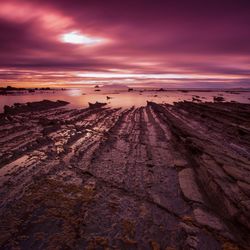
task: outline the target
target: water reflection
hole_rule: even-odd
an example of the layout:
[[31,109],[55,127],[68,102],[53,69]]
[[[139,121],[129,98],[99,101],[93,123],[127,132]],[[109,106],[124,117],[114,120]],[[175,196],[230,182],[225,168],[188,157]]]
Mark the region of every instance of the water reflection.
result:
[[81,89],[68,89],[66,94],[68,94],[70,96],[81,96],[83,94]]
[[[79,89],[71,89],[61,90],[46,92],[24,93],[15,95],[0,96],[0,112],[2,112],[4,105],[12,105],[15,103],[23,103],[36,101],[40,101],[45,99],[50,100],[62,100],[70,102],[69,108],[83,108],[88,106],[88,102],[106,102],[112,107],[121,107],[125,108],[133,106],[145,106],[148,101],[153,101],[159,103],[164,103],[173,104],[173,102],[181,101],[185,100],[192,101],[193,96],[199,96],[200,100],[205,101],[213,101],[213,96],[223,96],[225,99],[225,101],[235,101],[245,103],[250,103],[250,92],[241,92],[237,94],[233,93],[218,91],[209,92],[199,91],[201,92],[195,91],[196,92],[190,91],[186,92],[178,91],[165,91],[161,92],[153,91],[137,91],[129,92],[126,90],[106,90],[102,88],[100,92],[96,92],[94,89],[86,88]],[[107,96],[111,97],[110,100]]]

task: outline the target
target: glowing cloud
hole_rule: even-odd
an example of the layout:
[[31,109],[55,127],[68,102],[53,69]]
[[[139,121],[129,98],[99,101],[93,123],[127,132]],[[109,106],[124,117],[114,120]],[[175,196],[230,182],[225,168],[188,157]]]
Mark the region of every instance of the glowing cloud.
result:
[[220,86],[250,87],[250,36],[249,29],[250,17],[249,13],[250,1],[243,0],[235,1],[202,1],[192,0],[186,1],[156,1],[157,5],[151,1],[136,1],[132,0],[120,1],[112,0],[108,1],[90,0],[92,1],[66,0],[0,0],[0,86],[4,85],[35,86],[43,84],[83,84],[87,83],[102,84],[111,83],[138,84],[148,86],[152,84],[180,84],[177,86],[208,87]]
[[91,37],[84,35],[76,31],[72,31],[74,32],[67,33],[62,35],[61,37],[61,41],[65,43],[78,44],[90,45],[94,45],[102,42],[103,40],[103,39]]

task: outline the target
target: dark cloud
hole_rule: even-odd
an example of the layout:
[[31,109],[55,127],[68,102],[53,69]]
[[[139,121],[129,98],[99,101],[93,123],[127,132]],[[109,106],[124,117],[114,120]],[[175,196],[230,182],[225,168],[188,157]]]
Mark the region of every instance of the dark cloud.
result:
[[[69,0],[1,0],[0,5],[0,67],[4,70],[15,69],[40,70],[45,72],[50,70],[54,72],[63,71],[98,71],[109,72],[115,69],[121,72],[125,71],[142,74],[161,74],[165,73],[194,74],[208,74],[244,77],[246,80],[249,76],[250,36],[249,29],[250,17],[249,13],[250,2],[242,0],[236,1],[193,1],[156,1],[142,0],[134,1],[130,0],[126,1]],[[62,43],[58,38],[63,34],[75,30],[90,36],[108,39],[109,43],[92,47]]]

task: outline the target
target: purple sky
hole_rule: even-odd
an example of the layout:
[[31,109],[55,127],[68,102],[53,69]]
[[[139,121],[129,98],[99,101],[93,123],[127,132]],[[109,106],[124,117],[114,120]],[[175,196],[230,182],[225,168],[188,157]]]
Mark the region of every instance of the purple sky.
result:
[[0,85],[37,86],[45,85],[51,86],[69,84],[117,84],[153,86],[160,85],[172,87],[250,87],[250,1],[239,0],[235,1],[226,0],[208,1],[166,1],[129,0],[131,1],[105,0],[0,0]]

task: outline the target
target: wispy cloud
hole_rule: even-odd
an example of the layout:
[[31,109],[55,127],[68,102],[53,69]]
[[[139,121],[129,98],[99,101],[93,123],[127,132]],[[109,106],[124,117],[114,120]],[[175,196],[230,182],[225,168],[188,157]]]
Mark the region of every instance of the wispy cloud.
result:
[[1,84],[28,84],[49,83],[77,83],[101,82],[105,84],[109,80],[123,82],[150,84],[151,80],[168,83],[173,80],[180,81],[182,85],[189,84],[192,79],[194,84],[202,80],[201,87],[205,84],[209,85],[224,81],[225,86],[233,81],[240,86],[245,86],[244,81],[248,84],[250,76],[250,36],[249,29],[250,17],[248,12],[250,5],[248,1],[205,1],[197,1],[193,0],[183,3],[176,1],[151,1],[147,0],[135,1],[93,1],[39,0],[34,1],[22,0],[1,0],[0,5],[0,66]]

